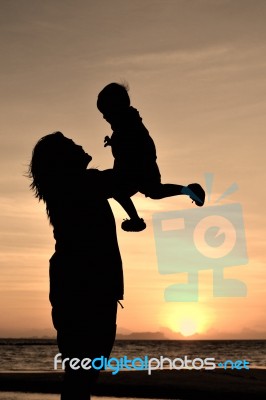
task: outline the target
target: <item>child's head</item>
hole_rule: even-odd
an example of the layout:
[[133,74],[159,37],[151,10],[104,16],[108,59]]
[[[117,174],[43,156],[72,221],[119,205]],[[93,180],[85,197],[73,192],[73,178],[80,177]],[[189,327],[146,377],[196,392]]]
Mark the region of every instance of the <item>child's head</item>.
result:
[[105,116],[111,116],[122,111],[126,109],[130,106],[130,99],[128,93],[128,89],[126,85],[115,83],[111,83],[105,86],[98,96],[97,103],[97,107],[101,113]]

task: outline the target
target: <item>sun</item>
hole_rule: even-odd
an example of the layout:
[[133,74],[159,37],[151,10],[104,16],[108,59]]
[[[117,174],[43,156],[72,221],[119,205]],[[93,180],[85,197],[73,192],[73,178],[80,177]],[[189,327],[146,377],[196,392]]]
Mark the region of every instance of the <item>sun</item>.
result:
[[190,336],[196,333],[197,333],[197,325],[196,321],[190,318],[183,318],[180,322],[180,328],[179,326],[180,333],[184,336]]
[[173,338],[176,333],[177,338],[180,333],[185,339],[189,339],[191,335],[192,336],[196,334],[201,335],[205,333],[209,328],[213,322],[214,318],[211,311],[207,307],[200,304],[182,304],[182,307],[178,304],[172,303],[165,303],[161,308],[159,314],[160,325],[169,329],[173,332],[167,334],[172,336]]

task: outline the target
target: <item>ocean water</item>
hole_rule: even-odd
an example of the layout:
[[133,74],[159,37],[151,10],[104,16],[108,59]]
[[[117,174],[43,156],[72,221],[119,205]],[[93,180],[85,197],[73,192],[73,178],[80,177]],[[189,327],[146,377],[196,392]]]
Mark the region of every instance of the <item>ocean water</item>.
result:
[[[0,400],[59,400],[60,396],[57,394],[49,394],[29,393],[7,392],[1,392],[0,390]],[[112,397],[103,397],[91,396],[91,400],[137,400],[134,398],[126,398],[118,397],[120,398]],[[147,399],[141,398],[136,399],[139,400],[147,400]]]
[[[167,357],[171,359],[188,357],[189,359],[200,358],[215,358],[216,364],[223,362],[228,359],[233,360],[248,360],[250,368],[266,368],[266,340],[212,340],[208,341],[186,340],[179,341],[169,340],[117,340],[114,345],[111,356],[112,357],[120,358],[125,356],[129,359],[140,358],[147,356],[151,358]],[[55,339],[0,339],[0,371],[6,372],[10,371],[48,371],[52,372],[54,367],[54,357],[59,352],[57,346]]]
[[[0,392],[0,400],[59,400],[59,395],[57,394],[49,394],[29,393],[5,392]],[[91,400],[137,400],[134,398],[125,398],[119,397],[121,398],[111,397],[103,397],[91,396]],[[141,398],[136,399],[139,400],[147,400],[147,399]]]
[[[266,368],[266,340],[228,340],[194,341],[184,340],[180,341],[166,340],[117,340],[114,345],[112,352],[111,357],[120,358],[125,356],[129,359],[148,357],[160,358],[160,356],[166,357],[171,359],[180,358],[184,359],[186,355],[190,359],[199,358],[203,359],[208,358],[215,358],[216,364],[223,362],[228,359],[233,360],[248,360],[250,368]],[[0,339],[0,372],[53,372],[54,368],[54,357],[59,352],[55,339]],[[60,396],[56,394],[26,393],[16,392],[3,392],[0,387],[0,400],[59,400]],[[92,400],[136,400],[131,398],[102,397],[92,396]],[[138,398],[137,400],[148,400]]]

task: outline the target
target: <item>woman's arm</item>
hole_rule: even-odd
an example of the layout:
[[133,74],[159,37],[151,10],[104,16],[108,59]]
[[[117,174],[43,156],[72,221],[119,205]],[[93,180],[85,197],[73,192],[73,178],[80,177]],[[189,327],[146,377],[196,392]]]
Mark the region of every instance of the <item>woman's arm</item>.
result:
[[113,197],[115,192],[115,187],[113,170],[109,169],[101,171],[97,169],[87,169],[86,172],[87,184],[89,188],[91,188],[93,195],[94,193],[97,197],[99,196],[108,199]]

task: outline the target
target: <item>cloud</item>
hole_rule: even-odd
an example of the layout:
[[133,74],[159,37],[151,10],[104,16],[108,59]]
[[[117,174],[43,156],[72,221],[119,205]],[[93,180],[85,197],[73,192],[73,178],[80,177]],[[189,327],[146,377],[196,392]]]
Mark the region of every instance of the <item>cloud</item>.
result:
[[110,57],[106,59],[106,63],[111,66],[120,67],[124,65],[135,67],[140,66],[145,69],[145,67],[156,66],[158,69],[164,66],[168,66],[172,64],[199,63],[207,60],[211,58],[223,57],[231,51],[230,47],[224,46],[217,46],[208,48],[189,50],[179,50],[165,51],[163,50],[155,52],[148,52],[136,54],[129,54],[124,56]]

